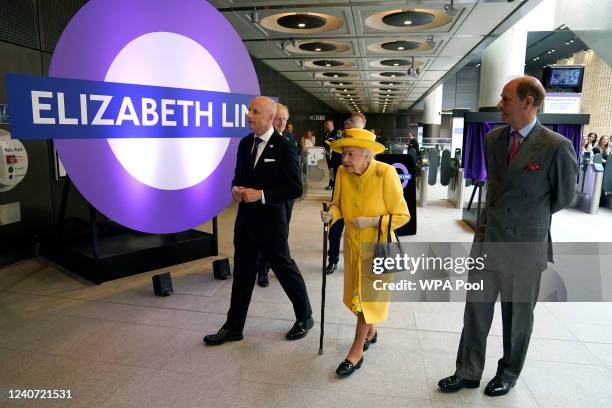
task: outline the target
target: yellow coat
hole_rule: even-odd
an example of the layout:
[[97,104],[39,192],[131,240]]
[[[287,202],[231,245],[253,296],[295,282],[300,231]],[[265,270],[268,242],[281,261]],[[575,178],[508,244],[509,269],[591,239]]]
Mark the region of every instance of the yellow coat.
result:
[[356,301],[361,303],[361,308],[366,323],[377,323],[387,319],[389,302],[360,302],[361,297],[362,243],[373,243],[377,241],[378,235],[378,227],[358,229],[352,225],[351,220],[356,217],[363,216],[379,217],[383,215],[381,241],[386,241],[387,229],[389,221],[389,214],[392,214],[392,230],[399,228],[410,220],[410,216],[399,177],[394,167],[388,164],[377,161],[373,159],[365,172],[360,176],[346,172],[343,166],[338,167],[336,176],[333,203],[331,208],[332,218],[332,223],[341,218],[345,219],[344,246],[344,289],[343,302],[353,313],[357,313],[354,300],[355,294],[359,296]]

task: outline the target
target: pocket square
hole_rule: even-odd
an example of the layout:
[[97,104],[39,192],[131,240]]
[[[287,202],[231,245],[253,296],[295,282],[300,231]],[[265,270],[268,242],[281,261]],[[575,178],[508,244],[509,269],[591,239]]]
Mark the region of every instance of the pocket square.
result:
[[265,158],[264,157],[264,162],[268,163],[269,162],[273,162],[277,161],[275,159]]
[[525,170],[530,171],[537,171],[541,170],[541,169],[540,165],[536,164],[530,164],[525,167]]

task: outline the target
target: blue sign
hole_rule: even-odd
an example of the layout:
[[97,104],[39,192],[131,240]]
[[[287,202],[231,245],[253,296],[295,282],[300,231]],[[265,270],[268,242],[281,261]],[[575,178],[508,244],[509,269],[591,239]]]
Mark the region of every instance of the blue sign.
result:
[[246,126],[246,116],[251,95],[178,88],[87,80],[80,80],[11,74],[7,74],[6,80],[10,106],[12,137],[16,139],[82,139],[135,138],[216,138],[242,137],[250,131]]

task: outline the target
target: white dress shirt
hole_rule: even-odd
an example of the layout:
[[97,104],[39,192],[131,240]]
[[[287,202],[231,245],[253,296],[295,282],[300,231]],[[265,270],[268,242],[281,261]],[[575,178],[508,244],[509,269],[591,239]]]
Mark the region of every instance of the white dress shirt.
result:
[[[272,126],[269,130],[262,135],[258,135],[254,133],[254,137],[258,137],[263,140],[261,141],[257,147],[258,150],[257,150],[255,162],[254,166],[256,166],[259,159],[268,142],[270,138],[274,132],[274,128]],[[264,192],[265,191],[261,190],[261,194],[262,196],[261,200],[262,204],[265,204],[265,197]],[[255,144],[255,142],[253,139],[253,148]]]

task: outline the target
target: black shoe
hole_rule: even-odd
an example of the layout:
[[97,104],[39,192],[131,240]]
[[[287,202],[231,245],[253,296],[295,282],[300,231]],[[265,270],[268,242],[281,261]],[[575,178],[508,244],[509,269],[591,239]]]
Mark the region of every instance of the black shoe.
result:
[[377,342],[377,334],[378,336],[377,330],[374,335],[371,339],[366,339],[364,343],[363,350],[365,351],[369,349],[370,344],[373,344]]
[[333,273],[337,268],[337,263],[329,263],[326,269],[326,274],[328,275]]
[[258,286],[262,287],[266,287],[269,286],[269,281],[267,273],[266,274],[262,274],[258,276],[257,281]]
[[297,340],[305,337],[310,329],[314,326],[314,320],[310,317],[304,321],[296,321],[296,322],[291,329],[286,335],[287,340]]
[[329,185],[324,188],[324,189],[329,191],[330,190],[334,189],[333,188],[333,187]]
[[495,397],[504,395],[508,394],[511,389],[515,384],[515,382],[508,381],[504,380],[501,376],[497,375],[487,384],[484,393],[488,396]]
[[465,379],[455,375],[442,379],[438,383],[438,385],[443,392],[447,392],[449,393],[456,392],[463,388],[478,388],[480,384],[480,381]]
[[238,341],[243,340],[243,334],[241,333],[233,332],[222,327],[217,333],[205,336],[203,340],[206,345],[213,346],[220,345],[226,342],[233,341]]
[[338,367],[336,371],[336,374],[341,377],[345,377],[350,375],[356,370],[360,368],[364,360],[363,355],[360,360],[355,364],[351,363],[348,359],[345,359]]

